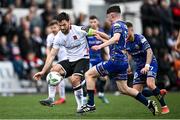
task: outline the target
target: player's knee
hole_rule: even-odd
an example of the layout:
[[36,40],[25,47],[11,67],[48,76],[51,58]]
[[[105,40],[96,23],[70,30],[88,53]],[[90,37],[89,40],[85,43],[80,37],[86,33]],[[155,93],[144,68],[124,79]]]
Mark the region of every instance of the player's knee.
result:
[[65,73],[65,72],[60,65],[56,64],[57,65],[53,65],[50,71],[54,71],[60,73],[62,75],[66,74]]
[[85,78],[87,78],[92,77],[92,73],[88,70],[85,74]]
[[85,73],[85,78],[96,78],[97,76],[94,71],[94,70],[91,69],[89,70]]
[[75,86],[80,84],[81,76],[77,75],[72,75],[71,80],[72,85]]

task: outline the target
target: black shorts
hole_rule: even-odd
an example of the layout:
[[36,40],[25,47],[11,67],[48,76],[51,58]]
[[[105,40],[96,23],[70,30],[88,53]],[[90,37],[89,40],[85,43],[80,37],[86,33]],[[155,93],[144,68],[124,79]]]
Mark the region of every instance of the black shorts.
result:
[[82,76],[83,78],[85,73],[89,68],[89,59],[80,59],[80,60],[73,62],[69,62],[69,60],[65,60],[57,63],[60,64],[62,66],[65,72],[65,77],[68,77],[72,75],[72,74],[76,74]]

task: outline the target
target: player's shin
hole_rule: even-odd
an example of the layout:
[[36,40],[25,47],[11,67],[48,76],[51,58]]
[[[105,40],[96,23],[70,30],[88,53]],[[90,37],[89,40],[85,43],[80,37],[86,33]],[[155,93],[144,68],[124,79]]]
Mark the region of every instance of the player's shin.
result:
[[77,106],[77,110],[81,109],[82,103],[83,94],[83,90],[81,86],[82,85],[77,85],[79,86],[73,87],[75,99],[76,99]]
[[58,87],[59,91],[59,97],[65,99],[65,81],[63,80],[59,83]]
[[166,106],[166,104],[164,100],[164,98],[160,93],[160,89],[156,87],[153,91],[152,89],[153,94],[160,103],[162,107],[165,106]]
[[48,94],[49,98],[53,99],[53,101],[54,101],[56,90],[56,86],[52,86],[48,85]]

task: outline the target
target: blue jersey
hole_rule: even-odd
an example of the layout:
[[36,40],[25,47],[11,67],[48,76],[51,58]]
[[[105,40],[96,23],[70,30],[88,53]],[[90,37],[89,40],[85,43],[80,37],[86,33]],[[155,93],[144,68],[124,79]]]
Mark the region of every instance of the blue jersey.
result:
[[127,37],[128,31],[127,27],[125,23],[121,21],[117,21],[112,25],[111,34],[112,38],[115,33],[119,33],[120,35],[119,41],[116,43],[111,45],[110,48],[110,60],[106,61],[107,62],[102,62],[97,65],[96,64],[96,69],[101,76],[110,75],[110,79],[113,80],[127,80],[127,67],[128,69],[127,55],[123,53],[123,50],[125,50],[125,44]]
[[[87,38],[89,46],[90,50],[89,48],[90,58],[90,62],[92,65],[93,66],[103,61],[102,56],[102,51],[101,50],[97,50],[97,51],[91,49],[91,47],[95,45],[99,45],[103,43],[100,39],[99,41],[95,36],[88,36]],[[100,28],[99,31],[104,32],[103,29]]]
[[[143,35],[135,34],[134,35],[134,41],[127,41],[126,44],[126,49],[128,52],[132,57],[136,64],[137,68],[141,69],[142,68],[145,66],[146,62],[147,54],[146,50],[149,48],[151,48],[148,42],[144,36]],[[157,62],[155,57],[153,54],[152,62]]]
[[110,53],[111,59],[113,59],[121,61],[127,61],[127,56],[121,52],[123,51],[121,50],[125,50],[125,46],[127,37],[128,31],[126,24],[122,21],[118,21],[116,22],[112,25],[111,32],[111,36],[112,38],[115,33],[120,33],[120,37],[118,43],[116,43],[112,45],[111,45],[110,49]]

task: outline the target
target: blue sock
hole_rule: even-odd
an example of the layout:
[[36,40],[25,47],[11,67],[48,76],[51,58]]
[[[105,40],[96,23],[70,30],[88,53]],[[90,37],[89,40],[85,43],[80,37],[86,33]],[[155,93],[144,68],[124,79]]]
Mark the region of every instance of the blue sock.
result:
[[163,97],[160,93],[160,89],[156,87],[152,92],[155,97],[156,97],[159,102],[160,102],[161,106],[166,106],[166,104]]
[[142,94],[146,97],[148,97],[153,96],[153,92],[151,90],[147,89],[143,89]]
[[139,92],[135,98],[140,102],[146,106],[148,106],[148,101],[145,96],[144,96],[140,93]]
[[95,105],[94,104],[94,90],[87,90],[88,96],[89,96],[88,103],[87,104],[91,106]]

